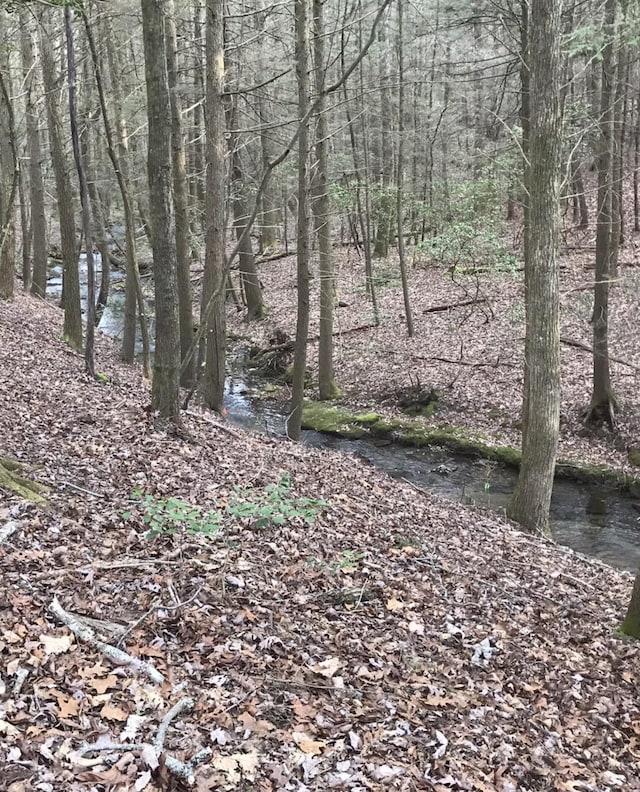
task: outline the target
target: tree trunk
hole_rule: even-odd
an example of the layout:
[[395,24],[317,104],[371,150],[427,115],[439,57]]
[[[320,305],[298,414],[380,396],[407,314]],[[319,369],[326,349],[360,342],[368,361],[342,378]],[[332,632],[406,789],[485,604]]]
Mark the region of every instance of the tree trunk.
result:
[[309,263],[308,157],[309,135],[307,116],[310,104],[309,95],[309,11],[308,0],[295,0],[296,54],[296,76],[298,92],[298,117],[303,120],[298,139],[298,197],[297,226],[297,317],[292,392],[288,433],[293,440],[298,440],[301,432],[302,415],[306,366],[306,352],[308,335],[310,278]]
[[318,367],[319,395],[321,400],[335,398],[338,392],[334,377],[333,354],[333,333],[335,290],[335,276],[331,242],[331,226],[330,203],[328,189],[328,157],[327,150],[329,133],[326,117],[326,103],[324,99],[325,79],[324,27],[323,12],[324,0],[313,0],[314,46],[314,68],[316,96],[320,99],[317,109],[315,150],[316,160],[314,182],[314,210],[316,231],[318,236],[318,242],[320,289],[320,317]]
[[525,267],[527,272],[525,298],[526,315],[525,365],[528,374],[523,399],[523,425],[527,427],[523,437],[522,463],[514,495],[508,510],[508,515],[530,529],[543,532],[547,531],[559,429],[560,389],[559,278],[560,211],[559,207],[562,146],[561,67],[561,0],[531,0],[529,51],[531,105],[529,133],[528,206],[529,231]]
[[413,338],[414,332],[413,321],[410,301],[408,280],[406,263],[403,221],[403,205],[404,151],[403,147],[404,125],[403,115],[404,111],[404,75],[402,33],[402,0],[398,0],[398,24],[397,47],[398,69],[398,126],[397,149],[396,198],[396,211],[398,244],[398,254],[402,285],[403,297],[408,336]]
[[[126,268],[124,325],[121,357],[124,362],[133,362],[135,352],[136,302],[138,307],[142,341],[144,374],[147,378],[151,378],[150,343],[145,311],[145,305],[137,259],[135,236],[135,223],[132,200],[128,184],[129,174],[126,123],[121,115],[122,109],[116,101],[116,109],[119,118],[118,127],[119,142],[117,151],[107,109],[102,72],[93,34],[88,18],[85,14],[85,28],[92,57],[96,85],[98,92],[107,145],[107,151],[116,176],[123,204],[125,227]],[[113,54],[111,47],[107,52]]]
[[94,347],[95,313],[95,275],[93,253],[93,239],[91,223],[91,210],[84,165],[81,154],[78,127],[78,116],[76,106],[76,82],[75,59],[72,26],[72,12],[69,6],[65,6],[64,13],[67,48],[67,74],[69,93],[69,112],[73,149],[79,183],[79,189],[82,212],[82,224],[85,242],[87,274],[86,323],[85,356],[85,370],[90,377],[95,378]]
[[40,51],[42,60],[51,157],[55,177],[64,279],[64,318],[63,337],[74,349],[82,350],[83,338],[77,243],[75,221],[74,198],[64,146],[61,111],[62,101],[57,67],[52,48],[51,41],[54,36],[48,11],[44,10],[40,15]]
[[206,47],[208,68],[206,78],[206,211],[205,266],[202,295],[201,324],[206,326],[204,357],[204,371],[201,387],[205,403],[210,409],[220,412],[223,406],[225,371],[225,286],[226,282],[225,263],[225,120],[223,100],[224,86],[224,0],[207,0],[206,11]]
[[99,138],[96,132],[93,116],[89,113],[89,109],[92,105],[93,89],[91,74],[91,61],[85,57],[83,67],[83,76],[85,87],[85,95],[84,108],[81,120],[81,149],[87,175],[87,185],[91,205],[94,235],[101,262],[101,270],[100,285],[96,301],[95,326],[98,327],[107,304],[110,288],[110,270],[109,249],[106,234],[107,228],[103,203],[98,187],[98,181],[95,153]]
[[631,599],[623,622],[620,629],[623,634],[631,636],[640,640],[640,570],[636,575],[634,582]]
[[[392,227],[393,203],[390,184],[392,177],[393,159],[390,144],[391,114],[390,90],[389,86],[390,80],[388,65],[389,53],[383,51],[380,56],[380,133],[378,158],[380,170],[379,192],[377,212],[377,228],[374,247],[373,256],[377,258],[387,258]],[[379,32],[379,41],[383,49],[387,47],[384,28]]]
[[148,173],[156,313],[156,341],[152,387],[152,407],[163,421],[179,423],[179,398],[180,352],[177,271],[175,247],[175,230],[172,209],[172,175],[171,126],[167,122],[171,114],[166,55],[165,17],[166,9],[164,0],[142,0],[143,35],[145,59],[145,78],[147,90],[148,138]]
[[615,423],[615,410],[616,404],[611,385],[608,340],[609,280],[611,271],[612,235],[612,193],[613,135],[615,83],[615,67],[613,53],[616,30],[616,18],[617,0],[607,0],[605,7],[605,18],[604,22],[605,42],[602,55],[602,66],[598,176],[596,250],[593,325],[593,386],[591,402],[586,420],[595,426],[606,422],[613,430]]
[[36,92],[36,63],[29,12],[23,9],[20,13],[22,68],[24,77],[26,128],[28,142],[32,248],[33,255],[32,276],[30,287],[32,293],[43,298],[46,294],[47,264],[48,255],[46,233],[46,222],[44,198],[44,185],[42,171],[42,157],[39,115],[35,96]]
[[[0,183],[0,299],[13,299],[14,290],[16,250],[15,243],[15,203],[19,174],[19,166],[16,148],[15,126],[11,101],[11,75],[9,57],[4,46],[0,53],[0,173],[2,177]],[[0,10],[0,39],[4,41],[5,12]]]
[[[232,161],[232,202],[234,219],[233,224],[237,241],[240,245],[239,254],[239,268],[242,291],[245,299],[248,320],[254,320],[261,319],[264,314],[264,306],[261,287],[256,268],[251,237],[249,233],[244,233],[249,217],[249,211],[245,196],[246,182],[243,176],[240,154],[240,144],[236,135],[230,135],[230,142]],[[235,121],[231,121],[230,127],[235,126]]]
[[[132,194],[129,186],[131,182],[129,140],[127,125],[123,107],[124,103],[118,59],[117,43],[107,14],[105,16],[104,33],[113,105],[116,119],[115,124],[117,132],[117,154],[113,143],[108,146],[110,158],[113,164],[123,199],[126,261],[124,320],[121,353],[121,360],[131,364],[135,358],[136,324],[136,305],[138,302],[138,312],[144,312],[144,301],[141,306],[137,294],[139,277],[136,248],[134,206]],[[84,19],[91,48],[98,91],[102,90],[104,82],[88,18]],[[106,128],[109,123],[105,110],[106,102],[102,108],[103,121]],[[117,165],[113,162],[116,155]],[[123,195],[123,186],[127,196]]]
[[[178,286],[181,360],[185,358],[193,339],[193,300],[190,277],[191,252],[190,248],[189,225],[188,191],[182,117],[182,106],[178,81],[177,52],[177,38],[175,18],[175,0],[167,0],[167,62],[171,104],[172,155],[173,175],[173,194],[176,236],[176,251]],[[195,366],[193,358],[181,371],[181,385],[187,389],[193,385],[195,378]]]

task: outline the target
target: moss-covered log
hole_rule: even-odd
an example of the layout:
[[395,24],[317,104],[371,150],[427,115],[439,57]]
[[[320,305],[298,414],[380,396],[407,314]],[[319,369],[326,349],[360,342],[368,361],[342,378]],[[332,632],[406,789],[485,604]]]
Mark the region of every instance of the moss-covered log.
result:
[[[439,426],[408,418],[389,418],[374,412],[357,414],[341,406],[324,402],[306,402],[303,410],[302,427],[323,433],[351,439],[372,438],[384,439],[402,445],[417,447],[437,446],[465,456],[487,459],[519,470],[521,459],[521,449],[493,444],[467,429],[453,426]],[[579,461],[558,459],[555,468],[555,477],[579,482],[604,484],[628,492],[634,497],[640,498],[640,478],[632,476],[625,472],[594,464]]]
[[8,491],[20,497],[33,503],[44,503],[46,500],[43,493],[46,493],[46,487],[36,482],[30,480],[18,474],[23,470],[24,466],[15,460],[0,457],[0,488]]

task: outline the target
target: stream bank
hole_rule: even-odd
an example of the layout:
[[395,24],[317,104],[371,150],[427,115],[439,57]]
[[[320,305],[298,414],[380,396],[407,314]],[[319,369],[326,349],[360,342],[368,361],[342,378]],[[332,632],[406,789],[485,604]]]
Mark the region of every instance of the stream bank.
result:
[[[307,445],[353,454],[393,477],[407,481],[417,489],[434,493],[451,501],[474,505],[504,514],[516,484],[520,452],[507,446],[493,446],[456,427],[430,427],[410,419],[388,419],[378,413],[354,413],[343,407],[321,402],[307,402],[304,409],[302,441]],[[551,506],[550,525],[553,539],[558,543],[622,569],[635,571],[640,564],[640,529],[638,525],[640,502],[635,496],[640,492],[640,482],[624,473],[601,466],[582,465],[572,461],[559,461]],[[231,355],[225,395],[228,420],[249,430],[282,437],[286,436],[286,407],[273,399],[269,382],[254,375],[246,366],[246,350],[240,347]]]
[[[393,477],[406,480],[418,489],[425,489],[452,501],[480,506],[504,513],[515,485],[520,457],[519,450],[509,446],[491,444],[464,429],[448,426],[433,427],[409,418],[388,418],[377,412],[355,412],[334,404],[307,402],[303,417],[303,442],[314,447],[325,447],[356,455]],[[638,524],[640,481],[629,474],[600,465],[591,465],[559,460],[551,508],[551,531],[555,541],[622,569],[635,571],[640,563],[640,531]],[[225,401],[228,419],[246,429],[276,436],[286,437],[286,406],[270,398],[277,389],[248,369],[246,341],[235,338],[236,349],[229,354]],[[99,327],[105,334],[117,338],[122,333],[124,300],[121,284],[122,274],[115,270],[112,275],[113,289]],[[56,294],[59,273],[54,270],[48,285],[49,294]]]

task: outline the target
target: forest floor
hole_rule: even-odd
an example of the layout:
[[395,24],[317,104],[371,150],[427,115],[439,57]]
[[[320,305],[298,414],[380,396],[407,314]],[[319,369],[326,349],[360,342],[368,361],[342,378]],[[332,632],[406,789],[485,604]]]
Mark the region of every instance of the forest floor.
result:
[[[410,248],[410,296],[415,334],[408,338],[397,262],[391,260],[374,262],[381,325],[375,326],[371,302],[365,293],[364,264],[352,249],[345,248],[336,254],[338,302],[334,329],[336,382],[344,393],[337,402],[361,412],[375,411],[391,418],[404,416],[399,402],[418,386],[424,390],[434,389],[439,397],[434,414],[427,418],[416,417],[420,424],[463,428],[471,436],[491,444],[521,448],[520,425],[525,323],[523,270],[511,272],[454,273],[432,264]],[[619,404],[615,434],[606,427],[593,430],[584,426],[583,417],[590,401],[592,370],[593,240],[577,237],[571,240],[572,248],[562,259],[561,283],[562,395],[559,458],[605,466],[637,476],[640,470],[629,461],[629,451],[640,448],[640,343],[637,322],[640,311],[640,247],[629,245],[621,251],[620,277],[612,283],[610,297],[610,346],[612,383]],[[266,346],[277,328],[294,338],[296,309],[295,256],[261,264],[259,273],[269,310],[265,322],[246,325],[240,314],[230,319],[230,327],[240,334],[250,333],[255,342]],[[318,277],[312,280],[309,364],[312,378],[317,381],[317,357],[319,325]]]
[[[437,499],[387,477],[350,456],[300,447],[286,440],[246,433],[194,408],[184,418],[189,437],[157,433],[149,416],[149,390],[137,367],[123,367],[109,338],[97,338],[97,369],[106,381],[87,379],[82,358],[62,343],[60,310],[19,293],[14,302],[0,304],[0,453],[33,465],[30,475],[50,488],[47,508],[31,506],[0,490],[0,687],[0,788],[4,790],[176,790],[184,788],[166,756],[186,762],[202,747],[213,752],[194,772],[196,790],[425,790],[602,792],[640,789],[640,698],[638,688],[639,646],[616,635],[633,585],[630,576],[515,530],[494,514]],[[358,372],[358,392],[367,405],[374,390],[394,385],[388,375],[379,381],[358,358],[378,352],[399,383],[412,372],[444,389],[448,376],[411,357],[455,356],[461,332],[471,335],[464,359],[516,361],[521,321],[500,325],[477,311],[465,321],[422,316],[421,308],[446,299],[426,273],[423,301],[415,300],[418,339],[391,344],[384,331],[401,323],[398,308],[384,300],[385,326],[369,336],[378,349],[370,351],[357,334],[339,347],[339,375]],[[469,386],[482,377],[483,400],[476,408],[488,414],[491,393],[509,411],[518,385],[518,369],[499,366],[490,373],[452,367],[458,410],[473,406]],[[221,519],[217,534],[189,533],[161,508],[170,496],[212,512]],[[63,625],[61,617],[77,630],[77,619],[88,618],[106,646]],[[565,411],[565,422],[589,395],[576,387]],[[567,373],[584,376],[588,361],[571,352]],[[160,522],[156,538],[148,538],[148,517]],[[494,290],[517,289],[516,281],[499,280]],[[288,475],[292,490],[264,488],[282,481]],[[131,658],[115,657],[107,645],[120,646]],[[291,283],[285,279],[280,297],[284,306]],[[458,341],[443,346],[447,326]],[[484,330],[482,346],[468,328]],[[193,700],[192,710],[181,709],[184,696]],[[144,502],[134,496],[137,488],[151,497]],[[319,509],[311,526],[302,518]],[[267,519],[286,513],[283,525]]]

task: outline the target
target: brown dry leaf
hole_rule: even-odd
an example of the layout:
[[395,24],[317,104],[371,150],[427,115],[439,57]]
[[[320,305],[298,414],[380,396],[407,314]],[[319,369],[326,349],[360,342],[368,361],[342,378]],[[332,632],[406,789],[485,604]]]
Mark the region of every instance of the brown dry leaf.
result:
[[291,705],[293,710],[300,721],[311,720],[316,717],[317,711],[313,706],[303,703],[300,699],[296,698]]
[[393,597],[392,597],[387,600],[386,604],[386,608],[390,611],[396,611],[401,610],[405,607],[404,603]]
[[126,721],[128,717],[128,713],[121,708],[117,706],[107,703],[102,708],[100,711],[101,716],[108,720]]
[[322,753],[323,749],[326,748],[326,742],[311,739],[305,732],[293,732],[292,739],[305,754],[316,755]]
[[49,694],[56,699],[61,719],[67,719],[77,716],[79,712],[79,702],[70,695],[54,689],[50,689]]
[[235,756],[228,756],[216,755],[211,761],[211,766],[218,770],[219,770],[226,774],[228,782],[236,785],[241,779],[241,775],[238,763]]
[[259,736],[263,736],[276,728],[272,722],[263,719],[259,720],[255,719],[249,712],[243,712],[238,716],[238,720],[242,723],[245,729],[254,733]]
[[40,637],[40,643],[43,645],[46,655],[55,654],[61,654],[69,651],[74,642],[73,634],[69,633],[54,636],[43,634]]
[[310,668],[313,672],[330,679],[339,670],[342,664],[340,660],[336,657],[332,657],[310,666]]
[[110,675],[105,677],[97,677],[87,680],[87,684],[95,690],[98,695],[102,695],[106,693],[106,691],[116,687],[119,679],[114,675]]

